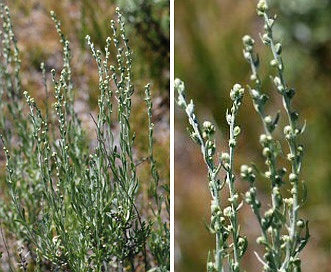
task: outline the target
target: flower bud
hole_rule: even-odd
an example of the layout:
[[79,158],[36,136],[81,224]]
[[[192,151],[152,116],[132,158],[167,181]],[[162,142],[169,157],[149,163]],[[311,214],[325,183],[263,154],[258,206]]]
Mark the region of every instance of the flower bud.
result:
[[266,241],[264,237],[261,236],[257,238],[256,243],[260,245],[262,245],[266,243]]
[[219,210],[219,205],[218,207],[217,201],[213,200],[211,202],[211,210],[212,214],[216,214]]
[[265,123],[270,124],[272,123],[272,117],[269,115],[267,115],[264,119]]
[[266,0],[260,0],[257,5],[257,9],[259,12],[263,12],[264,13],[268,8],[268,6]]
[[293,161],[295,159],[295,155],[291,153],[289,153],[287,154],[287,158],[289,161]]
[[259,200],[255,200],[255,204],[256,208],[260,208],[261,206],[261,202]]
[[302,155],[303,151],[303,146],[301,145],[300,144],[297,148],[297,152],[298,156]]
[[265,173],[265,177],[268,178],[272,177],[271,176],[271,172],[270,171],[266,171]]
[[267,134],[262,134],[261,133],[260,138],[259,140],[261,145],[264,146],[265,146],[272,141],[272,137],[270,136],[265,135]]
[[247,240],[243,237],[240,236],[238,239],[238,245],[240,246],[244,246],[245,245]]
[[274,59],[270,61],[270,65],[273,67],[276,67],[278,65],[278,61],[275,59]]
[[284,198],[284,203],[288,205],[288,206],[292,206],[293,204],[293,198]]
[[239,196],[236,192],[232,197],[228,198],[228,200],[230,203],[234,203],[238,200]]
[[274,212],[273,209],[269,209],[265,212],[264,216],[266,219],[270,219],[273,215]]
[[212,262],[208,262],[207,265],[207,270],[208,272],[211,271],[211,272],[216,271],[215,264]]
[[225,152],[221,154],[221,162],[224,164],[226,164],[230,162],[230,155],[227,153]]
[[251,187],[249,191],[251,195],[256,195],[256,188],[255,187]]
[[304,220],[300,219],[299,219],[296,224],[298,228],[304,228],[305,224]]
[[231,90],[230,93],[230,97],[232,101],[239,100],[241,100],[243,96],[244,92],[244,88],[239,84],[235,84]]
[[284,127],[284,134],[285,136],[290,134],[291,132],[292,134],[292,129],[290,125],[288,125]]
[[297,181],[298,178],[296,174],[295,173],[291,173],[289,176],[289,180],[290,182],[294,182]]
[[233,148],[234,147],[236,146],[236,140],[234,139],[230,139],[229,144],[229,146]]
[[281,85],[282,85],[281,79],[277,76],[275,76],[273,81],[275,86],[277,87]]
[[232,210],[231,206],[229,206],[225,208],[223,212],[223,213],[226,217],[230,217],[232,214]]
[[205,121],[203,124],[204,129],[205,128],[210,128],[208,127],[212,126],[212,123],[209,121]]
[[285,242],[289,242],[290,241],[290,237],[287,235],[282,235],[281,239]]
[[251,59],[250,54],[248,50],[249,49],[251,48],[245,48],[244,54],[244,58],[248,61],[250,61],[250,57]]
[[271,154],[271,152],[270,148],[266,147],[263,149],[262,155],[263,153],[263,156],[269,158]]
[[269,46],[271,43],[271,39],[267,33],[266,33],[265,34],[264,33],[262,37],[262,41],[265,45]]
[[245,165],[241,165],[241,169],[240,167],[241,173],[246,175],[250,173],[251,171],[250,170],[251,168],[249,166]]
[[250,80],[252,81],[256,81],[257,80],[257,76],[253,74],[250,76]]
[[275,50],[278,55],[280,55],[282,51],[282,47],[281,43],[277,43],[275,46]]
[[252,196],[250,192],[248,190],[245,194],[245,199],[246,203],[251,204],[252,204]]
[[216,147],[214,142],[209,140],[206,143],[207,155],[208,157],[212,157],[215,153],[216,151]]
[[188,105],[187,104],[186,112],[188,116],[192,116],[194,113],[194,105],[192,99]]
[[178,78],[176,78],[174,82],[174,84],[175,90],[176,88],[179,93],[183,93],[185,89],[185,86],[183,81],[182,81]]
[[193,132],[190,134],[190,138],[196,143],[200,145],[201,145],[200,138],[199,139],[199,134],[195,132]]
[[236,137],[240,134],[241,130],[239,126],[235,126],[237,127],[234,127],[234,131],[233,132],[235,137]]
[[252,183],[253,181],[254,183],[255,178],[256,178],[253,172],[253,171],[252,167],[250,167],[246,165],[242,165],[240,171],[241,169],[241,177],[246,180]]
[[212,136],[215,132],[216,131],[215,127],[211,122],[207,121],[206,120],[203,124],[203,130],[206,134],[208,136]]
[[247,35],[245,35],[242,39],[245,46],[253,46],[255,42],[253,38],[251,36]]

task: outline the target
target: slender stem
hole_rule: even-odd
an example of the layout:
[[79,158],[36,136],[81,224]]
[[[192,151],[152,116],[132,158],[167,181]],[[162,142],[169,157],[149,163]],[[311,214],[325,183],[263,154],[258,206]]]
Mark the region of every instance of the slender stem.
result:
[[[237,210],[238,205],[236,197],[237,196],[235,188],[235,180],[233,172],[234,172],[234,155],[235,145],[230,144],[230,159],[229,166],[230,166],[227,172],[227,181],[229,189],[230,197],[231,208],[232,210],[231,222],[233,229],[232,233],[233,241],[233,250],[234,260],[235,264],[239,265],[240,263],[238,240],[239,230],[238,225],[238,221]],[[231,119],[229,124],[230,128],[230,142],[232,141],[236,141],[234,133],[235,125],[235,117],[237,109],[235,105],[234,105],[232,109]]]
[[[222,236],[223,236],[221,232],[217,232],[216,234],[215,251],[216,249],[215,256],[215,262],[217,270],[217,272],[222,272],[224,271],[223,266],[223,258],[222,253],[223,245],[224,245]],[[216,203],[217,207],[221,207],[220,202],[218,195],[213,199],[217,202]]]
[[[184,83],[178,80],[176,88],[178,92],[178,100],[177,102],[187,115],[191,130],[191,137],[196,143],[200,145],[200,149],[205,163],[207,167],[208,171],[209,188],[212,199],[211,202],[211,227],[215,234],[215,248],[213,268],[218,272],[224,272],[223,263],[223,256],[225,253],[225,243],[222,232],[223,228],[220,223],[219,215],[215,215],[215,211],[221,211],[221,204],[220,191],[222,186],[217,178],[219,172],[221,168],[221,164],[215,165],[212,152],[210,151],[214,148],[213,142],[210,138],[211,135],[205,136],[200,128],[198,120],[195,115],[194,110],[194,106],[193,101],[187,103],[185,95],[185,90]],[[217,222],[218,227],[214,229],[213,224]],[[209,146],[210,143],[213,146]]]
[[[271,199],[272,203],[272,207],[274,211],[279,208],[278,202],[276,196],[273,192],[275,187],[279,188],[276,182],[277,168],[277,164],[274,150],[274,143],[270,143],[268,147],[271,149],[270,154],[268,166],[270,172],[270,176],[272,193]],[[251,66],[252,73],[255,77],[256,88],[260,96],[262,93],[262,86],[261,81],[258,74],[258,67],[254,63],[254,59],[251,51],[248,60],[250,62]],[[272,134],[265,119],[266,115],[264,112],[264,107],[256,105],[255,108],[261,119],[263,126],[265,135],[271,139],[272,139]],[[276,267],[279,267],[279,261],[278,263],[279,258],[278,253],[279,255],[279,250],[274,244],[272,252],[272,261]],[[262,224],[260,213],[258,218],[264,239],[270,244],[270,240],[268,235]],[[275,230],[275,244],[279,244],[280,238],[280,231],[277,227]],[[250,93],[253,99],[253,101],[257,104],[254,100],[254,95],[252,91]]]
[[[300,170],[297,161],[296,151],[297,149],[297,145],[296,141],[297,133],[296,134],[297,129],[296,124],[292,116],[292,112],[290,102],[291,102],[290,98],[286,95],[286,91],[289,91],[283,75],[283,63],[281,55],[276,52],[276,47],[274,39],[271,30],[272,26],[268,24],[268,16],[265,12],[264,17],[265,22],[269,29],[270,41],[270,47],[274,57],[278,64],[277,67],[278,75],[280,79],[280,84],[284,91],[282,94],[283,105],[287,115],[289,124],[293,135],[287,140],[291,156],[293,158],[291,161],[292,172],[298,177],[299,176]],[[291,191],[293,200],[289,234],[290,238],[290,249],[292,252],[296,244],[294,243],[296,236],[296,226],[298,218],[298,178],[293,181]],[[288,248],[287,252],[290,250]]]

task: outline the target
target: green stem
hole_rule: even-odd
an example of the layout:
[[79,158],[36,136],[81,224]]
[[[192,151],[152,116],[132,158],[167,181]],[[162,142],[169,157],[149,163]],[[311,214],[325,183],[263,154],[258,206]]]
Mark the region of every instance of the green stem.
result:
[[[229,189],[230,196],[231,202],[231,207],[233,214],[233,216],[231,216],[231,222],[233,229],[232,233],[233,241],[233,250],[234,260],[235,264],[240,264],[239,250],[238,241],[239,230],[238,225],[238,221],[237,210],[238,204],[236,199],[235,180],[233,172],[234,172],[234,154],[235,146],[230,144],[230,166],[228,171],[227,172],[227,181]],[[234,105],[233,107],[233,111],[231,116],[230,129],[230,142],[232,141],[236,141],[234,133],[235,123],[235,118],[236,110],[237,110]]]

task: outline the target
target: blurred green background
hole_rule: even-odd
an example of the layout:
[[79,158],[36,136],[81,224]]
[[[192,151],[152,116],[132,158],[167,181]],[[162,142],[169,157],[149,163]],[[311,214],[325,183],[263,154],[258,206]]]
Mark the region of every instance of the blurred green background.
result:
[[[308,187],[308,200],[301,212],[301,216],[310,220],[311,240],[301,255],[303,262],[303,271],[331,272],[331,216],[331,48],[331,0],[280,0],[270,1],[272,13],[278,14],[276,36],[284,45],[283,56],[285,64],[285,75],[289,85],[298,91],[294,101],[294,107],[301,115],[301,121],[307,120],[307,129],[301,140],[306,148],[302,176]],[[256,48],[261,59],[261,76],[266,77],[271,70],[268,66],[270,59],[270,53],[259,41],[259,32],[263,32],[261,21],[255,14],[256,1],[240,0],[212,0],[208,1],[190,0],[188,1],[175,1],[175,76],[185,81],[189,97],[194,99],[200,121],[213,120],[221,130],[218,136],[218,148],[224,150],[228,133],[225,121],[225,109],[230,106],[229,92],[234,83],[248,84],[250,71],[249,66],[242,56],[242,35],[251,34],[256,40]],[[175,107],[175,261],[176,271],[204,271],[208,250],[214,248],[213,236],[209,234],[205,226],[209,219],[210,198],[207,186],[206,170],[197,145],[190,141],[186,131],[187,121],[182,111]],[[264,169],[258,138],[263,129],[247,92],[238,121],[242,129],[236,157],[238,164],[255,162]],[[246,206],[241,212],[242,232],[255,237],[260,233],[251,212]],[[253,253],[256,249],[254,239],[249,245],[245,260],[247,271],[258,271],[262,270]],[[270,96],[269,113],[274,114],[276,110],[282,107],[279,97],[273,93],[270,79],[266,78],[263,83]],[[268,186],[263,179],[259,179],[260,184],[265,190],[264,200],[268,193]]]

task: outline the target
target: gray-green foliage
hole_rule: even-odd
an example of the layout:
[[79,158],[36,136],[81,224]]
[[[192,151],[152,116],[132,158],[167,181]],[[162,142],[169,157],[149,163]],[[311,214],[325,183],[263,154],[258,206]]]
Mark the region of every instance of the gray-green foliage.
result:
[[[137,170],[137,159],[133,150],[135,135],[130,126],[131,122],[132,97],[134,90],[132,79],[132,53],[125,31],[125,27],[121,13],[117,10],[118,21],[111,21],[112,37],[107,39],[104,52],[95,48],[90,38],[86,38],[92,54],[98,66],[99,82],[98,116],[92,117],[95,124],[96,142],[94,148],[90,147],[89,140],[74,109],[74,97],[70,63],[71,57],[69,42],[61,31],[60,24],[53,12],[51,13],[63,47],[63,68],[58,76],[55,70],[51,70],[52,78],[53,98],[47,87],[45,66],[41,64],[47,100],[43,108],[27,91],[22,92],[20,80],[20,65],[19,52],[11,23],[9,9],[1,4],[1,18],[3,22],[0,70],[0,128],[7,169],[6,182],[9,199],[2,195],[1,223],[7,234],[7,240],[20,242],[25,250],[29,251],[30,257],[25,259],[21,249],[18,258],[22,268],[33,267],[37,271],[59,270],[64,271],[134,271],[138,269],[164,271],[169,271],[169,200],[167,191],[160,192],[161,186],[153,153],[153,138],[152,107],[150,87],[146,85],[146,105],[149,122],[149,137],[146,142],[150,146],[148,156],[151,166],[151,178],[148,184],[153,198],[147,208],[138,201],[140,180]],[[109,60],[113,45],[117,62],[112,66]],[[13,266],[13,253],[8,250],[10,256],[8,260],[9,266]],[[56,99],[52,108],[49,107],[50,99]]]
[[[240,261],[247,247],[247,242],[245,237],[240,236],[237,213],[240,207],[238,200],[239,196],[235,187],[234,164],[234,152],[237,138],[240,133],[240,128],[236,124],[236,118],[243,96],[244,89],[238,84],[234,85],[230,95],[233,105],[230,111],[225,115],[230,129],[229,152],[223,152],[218,160],[215,159],[216,145],[214,137],[215,127],[210,121],[205,121],[201,128],[195,114],[193,100],[187,103],[184,83],[177,78],[174,85],[178,92],[178,98],[177,103],[187,114],[191,128],[190,136],[201,148],[201,152],[208,169],[208,184],[212,198],[211,205],[211,222],[209,228],[211,233],[215,234],[216,247],[212,257],[209,253],[207,268],[208,271],[224,271],[224,263],[227,258],[229,261],[229,265],[233,271],[240,271]],[[229,191],[228,205],[223,208],[224,204],[221,198],[221,192],[226,183]],[[224,181],[220,179],[219,174],[222,169],[226,172],[226,177]],[[235,242],[231,243],[229,237]]]
[[[263,18],[265,32],[261,36],[262,42],[271,49],[272,57],[270,64],[275,70],[275,75],[270,75],[274,85],[275,89],[282,99],[287,122],[283,130],[285,140],[289,150],[286,156],[290,168],[288,176],[286,168],[283,164],[282,147],[274,133],[280,120],[280,112],[273,118],[265,112],[268,96],[264,93],[262,83],[258,74],[259,58],[253,53],[255,41],[249,35],[243,36],[244,50],[244,56],[251,66],[251,75],[252,87],[248,86],[254,107],[261,118],[264,132],[260,137],[260,142],[263,148],[262,152],[267,169],[264,174],[258,176],[255,165],[250,166],[246,165],[241,165],[241,178],[249,182],[249,189],[245,194],[244,201],[251,206],[261,230],[261,235],[256,242],[264,248],[264,252],[262,256],[255,254],[263,266],[263,271],[275,272],[280,271],[301,271],[301,262],[299,254],[305,246],[309,238],[308,222],[300,219],[298,211],[306,199],[306,188],[300,179],[303,151],[303,146],[298,143],[298,136],[304,132],[305,125],[300,126],[298,120],[299,114],[293,110],[291,103],[296,91],[287,85],[284,75],[284,64],[282,58],[282,45],[273,38],[273,28],[276,18],[268,15],[268,6],[265,0],[260,0],[257,6],[257,15]],[[209,188],[212,196],[210,230],[215,236],[216,240],[214,254],[209,254],[207,265],[207,271],[225,271],[226,267],[231,271],[245,271],[241,264],[241,259],[247,248],[247,238],[240,234],[240,222],[237,221],[241,206],[238,193],[235,185],[238,180],[234,173],[234,150],[237,138],[240,133],[240,127],[236,125],[235,119],[243,96],[244,90],[239,84],[235,84],[229,95],[234,104],[230,111],[226,113],[226,120],[230,128],[229,147],[229,152],[222,152],[220,156],[216,157],[216,146],[214,138],[215,128],[210,122],[205,121],[201,127],[194,113],[194,105],[192,99],[189,104],[186,99],[186,92],[184,84],[181,80],[175,79],[175,88],[178,93],[177,103],[187,114],[190,125],[190,136],[201,148],[201,152],[208,169]],[[259,199],[256,179],[262,177],[269,179],[271,199],[266,209]],[[228,187],[228,198],[224,199],[220,194],[226,183]],[[226,172],[224,181],[220,176],[222,170]]]

